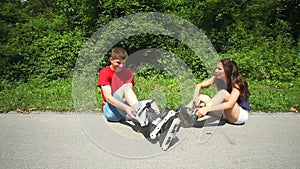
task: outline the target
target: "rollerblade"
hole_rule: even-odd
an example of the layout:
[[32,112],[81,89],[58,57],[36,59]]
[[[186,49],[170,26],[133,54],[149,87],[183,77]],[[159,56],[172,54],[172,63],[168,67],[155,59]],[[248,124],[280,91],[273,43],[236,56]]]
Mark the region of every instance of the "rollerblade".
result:
[[178,115],[178,116],[182,122],[182,126],[185,127],[192,127],[197,119],[198,119],[198,116],[196,115],[198,107],[199,108],[201,108],[206,106],[206,104],[202,102],[203,103],[201,103],[197,106],[193,106],[192,108],[184,106],[185,105],[181,105],[179,109],[177,109]]
[[187,107],[183,105],[182,104],[178,110],[177,109],[178,115],[178,119],[179,117],[182,122],[182,126],[185,127],[192,127],[197,119],[196,113],[197,111],[197,109]]
[[153,121],[149,124],[150,136],[151,139],[155,139],[159,136],[157,135],[165,135],[161,146],[164,151],[166,151],[169,147],[172,141],[176,136],[177,132],[179,131],[180,125],[180,120],[176,115],[176,111],[166,109],[162,111],[158,118]]
[[164,138],[161,146],[162,148],[162,150],[166,151],[170,146],[173,140],[176,136],[176,135],[178,132],[180,128],[180,122],[181,122],[179,118],[178,117],[174,118],[176,117],[171,117],[172,120],[169,120],[173,122],[168,124],[170,124],[170,126],[165,129],[167,130],[163,130],[166,132],[166,136]]
[[152,121],[158,118],[159,109],[158,109],[156,104],[155,104],[154,100],[146,100],[139,102],[141,103],[141,107],[138,111],[136,117],[137,121],[139,122],[142,127],[146,126]]

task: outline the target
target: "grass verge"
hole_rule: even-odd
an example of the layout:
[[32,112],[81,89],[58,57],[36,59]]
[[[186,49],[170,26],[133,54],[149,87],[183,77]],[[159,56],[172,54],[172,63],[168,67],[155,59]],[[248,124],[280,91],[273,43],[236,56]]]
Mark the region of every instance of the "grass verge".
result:
[[[21,83],[13,86],[3,82],[0,83],[0,112],[6,112],[19,109],[22,110],[57,111],[61,112],[66,111],[74,111],[72,96],[72,79],[64,79],[48,82],[46,80],[34,79],[25,84]],[[300,81],[299,78],[294,81],[289,83],[283,83],[268,81],[248,81],[250,87],[251,95],[250,99],[252,112],[262,111],[263,112],[289,112],[297,110],[299,111],[300,95],[299,85]],[[187,103],[191,97],[191,94],[186,92],[186,96],[184,96],[184,91],[180,90],[180,86],[172,79],[162,79],[154,77],[155,78],[148,79],[137,77],[134,89],[140,100],[152,98],[159,102],[160,107],[174,108],[179,106],[182,102]],[[97,99],[100,107],[101,102],[99,90],[95,90]]]
[[0,88],[1,89],[0,94],[0,112],[7,112],[13,110],[17,110],[19,109],[24,111],[27,110],[53,111],[72,111],[73,107],[71,94],[72,94],[72,79],[62,79],[54,81],[49,82],[45,80],[38,79],[34,79],[26,83],[22,83],[11,85],[6,84],[2,81]]

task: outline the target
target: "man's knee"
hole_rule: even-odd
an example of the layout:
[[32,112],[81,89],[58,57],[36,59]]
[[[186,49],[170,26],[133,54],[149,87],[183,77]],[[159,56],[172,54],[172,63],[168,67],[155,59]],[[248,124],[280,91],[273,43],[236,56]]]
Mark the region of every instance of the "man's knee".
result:
[[130,83],[126,83],[122,85],[121,88],[127,89],[132,88],[132,85]]
[[124,96],[122,95],[128,91],[128,90],[132,90],[132,85],[128,83],[124,84],[115,92],[120,96]]

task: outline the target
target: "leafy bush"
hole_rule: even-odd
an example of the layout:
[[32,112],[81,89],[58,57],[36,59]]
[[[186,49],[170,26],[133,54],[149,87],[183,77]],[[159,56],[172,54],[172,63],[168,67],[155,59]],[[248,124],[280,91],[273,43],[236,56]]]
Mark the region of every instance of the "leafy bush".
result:
[[8,80],[12,82],[21,81],[27,81],[33,78],[41,77],[43,78],[55,80],[59,78],[71,77],[72,70],[75,65],[76,59],[84,41],[80,31],[67,31],[67,26],[64,22],[65,18],[60,16],[46,15],[38,15],[41,16],[22,24],[18,24],[10,30],[8,41],[5,45],[1,45],[0,50],[0,55],[5,59],[0,61],[0,71],[1,73],[0,78]]
[[[298,80],[300,68],[299,55],[300,48],[299,31],[299,3],[294,0],[252,1],[238,0],[234,1],[220,0],[201,1],[189,0],[180,0],[158,1],[150,0],[144,1],[132,0],[134,1],[121,0],[117,1],[79,0],[66,1],[58,0],[44,3],[39,1],[0,1],[0,12],[0,82],[1,104],[2,111],[11,110],[19,108],[23,109],[33,107],[43,110],[49,109],[66,110],[72,110],[71,102],[68,95],[71,89],[70,79],[73,74],[75,64],[86,40],[92,33],[118,18],[142,12],[160,12],[174,15],[186,19],[201,29],[210,39],[212,43],[220,54],[220,58],[228,57],[232,58],[238,63],[241,74],[253,84],[252,89],[253,110],[272,111],[288,111],[287,107],[296,106],[295,101],[299,102],[296,84]],[[154,35],[150,33],[142,33],[137,35],[124,38],[119,44],[126,48],[130,54],[146,49],[154,48],[161,49],[173,54],[185,63],[197,82],[209,77],[209,73],[204,64],[207,59],[199,59],[195,52],[182,42],[166,35]],[[141,71],[137,79],[143,86],[138,83],[135,90],[144,98],[155,96],[161,91],[165,95],[160,98],[162,104],[172,108],[182,102],[181,87],[167,72],[171,69],[166,68],[161,70]],[[153,24],[147,22],[147,30],[152,30],[158,28],[165,31],[176,29],[181,30],[174,34],[181,36],[184,27],[187,22],[177,23],[178,27],[168,27],[168,24],[176,22],[170,19],[170,23],[162,23],[158,21]],[[83,64],[90,63],[91,67],[86,68],[93,70],[92,75],[96,74],[95,65],[100,69],[108,64],[107,59],[99,60],[98,49],[91,49],[96,59],[83,61]],[[202,42],[191,30],[191,36],[182,38],[191,41],[191,45],[195,46]],[[52,98],[62,95],[66,102],[61,101],[57,102]],[[158,64],[171,63],[159,59]],[[264,98],[271,98],[264,103],[260,101]],[[199,51],[205,57],[206,51]],[[91,103],[86,107],[94,107],[95,105]],[[81,74],[91,75],[82,70]],[[115,26],[120,28],[124,23]],[[49,102],[47,95],[53,100]],[[88,92],[93,92],[94,86]],[[287,89],[292,87],[292,93]],[[64,94],[60,91],[69,91]],[[136,23],[136,27],[142,26]],[[97,48],[103,48],[100,44]],[[279,85],[279,89],[273,87]]]
[[252,44],[250,44],[250,40],[243,40],[249,43],[248,46],[238,50],[233,49],[226,54],[220,55],[223,57],[232,58],[237,62],[242,74],[246,77],[257,80],[271,80],[284,82],[288,82],[293,80],[299,75],[298,73],[300,70],[300,58],[298,55],[298,50],[293,46],[292,42],[289,38],[278,36],[277,39],[263,38]]

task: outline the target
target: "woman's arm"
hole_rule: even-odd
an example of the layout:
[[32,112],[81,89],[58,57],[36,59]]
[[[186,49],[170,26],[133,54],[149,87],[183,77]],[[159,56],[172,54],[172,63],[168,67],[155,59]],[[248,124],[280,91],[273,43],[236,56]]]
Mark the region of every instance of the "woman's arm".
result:
[[204,88],[208,87],[214,83],[215,77],[213,77],[196,85],[193,98],[192,103],[188,104],[190,105],[192,104],[194,106],[198,106],[200,104],[200,100],[199,95],[200,97],[200,90]]
[[217,97],[224,97],[224,98],[223,102],[214,104],[214,97],[212,100],[212,104],[205,107],[199,109],[197,113],[198,116],[202,116],[207,114],[207,112],[212,111],[219,111],[223,110],[232,109],[236,103],[240,95],[240,93],[239,89],[235,88],[233,88],[231,94],[229,94],[226,92],[228,95],[226,96],[225,92],[219,96]]
[[215,77],[214,75],[213,77],[200,83],[196,85],[194,93],[194,98],[198,97],[200,94],[200,90],[204,88],[208,87],[214,83]]

